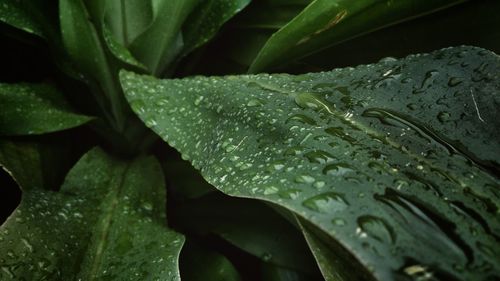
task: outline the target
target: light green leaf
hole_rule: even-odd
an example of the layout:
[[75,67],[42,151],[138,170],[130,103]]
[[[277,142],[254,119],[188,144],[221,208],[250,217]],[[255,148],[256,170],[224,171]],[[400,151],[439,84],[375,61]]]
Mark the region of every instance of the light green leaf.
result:
[[111,158],[98,149],[94,149],[85,155],[69,173],[60,192],[33,190],[24,193],[21,204],[0,229],[0,251],[2,258],[0,280],[114,280],[144,279],[179,280],[179,273],[177,261],[183,242],[183,236],[165,227],[165,194],[164,181],[160,166],[154,158],[143,157],[131,162],[124,162]]
[[249,72],[255,73],[270,69],[300,58],[346,40],[384,27],[447,7],[465,0],[411,0],[389,1],[367,0],[354,1],[348,0],[315,0],[296,17],[272,36],[260,51],[250,67]]
[[0,0],[0,21],[32,34],[43,37],[43,29],[35,19],[29,13],[26,9],[26,5],[24,1],[14,0]]
[[272,202],[291,210],[326,233],[349,255],[377,279],[412,278],[425,274],[447,279],[477,280],[484,276],[498,277],[500,262],[498,253],[500,236],[498,179],[491,174],[498,174],[500,154],[499,135],[500,119],[498,115],[500,83],[500,61],[497,55],[482,49],[470,47],[456,47],[421,55],[414,55],[402,60],[388,59],[376,64],[296,76],[283,74],[213,77],[161,80],[128,72],[121,72],[122,85],[133,110],[143,121],[201,171],[207,181],[223,192],[233,196],[256,198]]
[[182,28],[184,44],[183,56],[191,52],[191,51],[208,42],[218,31],[221,26],[248,5],[251,0],[233,0],[229,1],[213,0],[207,0],[209,1],[204,1],[190,14]]
[[155,75],[161,75],[165,69],[181,51],[183,46],[183,41],[181,31],[182,25],[187,17],[198,4],[201,0],[159,0],[153,2],[153,21],[146,31],[145,31],[131,43],[130,48],[132,54],[150,70]]
[[120,45],[127,47],[142,33],[146,30],[153,20],[153,5],[151,0],[107,0],[106,3],[107,4],[105,16],[105,21],[114,37]]
[[63,96],[56,89],[49,85],[39,84],[8,84],[0,83],[0,135],[29,135],[49,133],[76,127],[84,124],[92,120],[92,117],[78,114],[73,112],[65,101]]

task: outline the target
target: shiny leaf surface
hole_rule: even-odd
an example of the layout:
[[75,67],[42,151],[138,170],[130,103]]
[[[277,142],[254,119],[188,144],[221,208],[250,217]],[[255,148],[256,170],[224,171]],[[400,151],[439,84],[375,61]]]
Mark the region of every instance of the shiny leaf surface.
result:
[[0,83],[0,135],[30,135],[41,134],[63,130],[79,126],[91,121],[92,117],[79,114],[73,112],[65,101],[63,95],[50,85],[38,84],[10,84]]
[[1,280],[124,280],[132,278],[143,279],[179,280],[179,273],[177,261],[183,242],[183,236],[165,227],[165,194],[164,181],[160,166],[153,157],[143,157],[131,162],[124,162],[111,158],[99,149],[94,149],[87,153],[69,173],[60,191],[56,192],[33,189],[25,192],[20,205],[0,229]]
[[261,72],[281,65],[287,62],[303,57],[327,47],[371,31],[441,9],[465,0],[433,0],[419,1],[411,0],[389,1],[365,0],[360,1],[340,0],[315,0],[296,17],[277,32],[273,34],[260,51],[250,67],[249,72],[254,73]]
[[145,123],[193,164],[212,185],[229,195],[262,199],[288,208],[329,235],[341,250],[366,269],[356,271],[383,280],[417,278],[430,275],[439,280],[482,280],[498,278],[500,263],[495,249],[499,249],[499,180],[493,175],[498,173],[500,119],[498,115],[500,62],[497,55],[479,48],[457,47],[422,55],[413,55],[401,60],[387,59],[375,64],[296,76],[282,74],[215,77],[160,80],[127,72],[121,72],[121,81],[132,108]]

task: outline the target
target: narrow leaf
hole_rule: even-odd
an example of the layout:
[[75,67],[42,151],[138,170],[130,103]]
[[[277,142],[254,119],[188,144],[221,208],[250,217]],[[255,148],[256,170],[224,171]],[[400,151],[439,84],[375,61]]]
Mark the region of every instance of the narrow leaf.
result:
[[165,188],[160,166],[153,158],[140,158],[132,162],[124,162],[111,158],[98,149],[94,149],[85,155],[69,173],[60,192],[33,190],[24,193],[20,206],[0,229],[0,251],[2,258],[2,269],[0,273],[0,280],[113,280],[143,279],[180,280],[177,261],[183,242],[183,236],[165,227]]
[[200,1],[198,0],[161,0],[157,1],[153,1],[153,20],[148,29],[135,39],[130,46],[132,54],[141,62],[148,67],[151,72],[156,75],[160,75],[166,68],[182,50],[183,42],[181,31],[182,25],[187,17]]
[[105,15],[105,21],[114,37],[115,37],[118,43],[126,47],[127,47],[142,33],[149,27],[153,20],[153,10],[152,1],[136,0],[108,0]]
[[63,95],[50,85],[38,84],[8,84],[0,83],[0,135],[26,135],[41,134],[63,130],[79,126],[88,122],[93,119],[88,116],[78,114],[73,112],[65,101]]
[[29,13],[26,9],[26,4],[23,4],[24,1],[12,0],[0,0],[0,21],[32,34],[43,37],[43,29],[35,19]]
[[418,0],[385,1],[369,0],[358,1],[342,0],[315,0],[296,17],[285,26],[273,35],[259,53],[250,67],[249,72],[254,73],[261,72],[305,56],[353,37],[379,29],[386,26],[406,20],[444,8],[457,3],[463,2],[465,0]]
[[182,28],[184,43],[183,55],[190,53],[191,51],[208,42],[218,31],[221,26],[244,8],[250,3],[250,0],[234,0],[228,1],[211,0],[207,1],[204,1],[190,14]]
[[498,178],[500,153],[498,123],[500,60],[497,55],[479,48],[458,47],[441,50],[430,54],[410,56],[402,60],[388,59],[376,64],[297,76],[285,75],[258,75],[160,80],[127,72],[121,72],[122,85],[133,110],[152,129],[198,168],[208,182],[229,195],[256,198],[272,202],[291,210],[326,233],[376,278],[382,280],[413,277],[417,274],[430,274],[450,280],[467,280],[498,276],[500,262],[498,253],[500,236]]

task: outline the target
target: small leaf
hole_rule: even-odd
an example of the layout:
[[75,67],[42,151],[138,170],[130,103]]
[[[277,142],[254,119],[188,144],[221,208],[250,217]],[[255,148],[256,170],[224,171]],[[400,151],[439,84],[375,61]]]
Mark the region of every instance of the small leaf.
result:
[[26,190],[32,188],[43,188],[44,183],[41,166],[40,152],[36,144],[32,143],[28,143],[14,142],[2,139],[0,139],[0,164],[16,181],[23,190]]
[[499,208],[498,179],[500,152],[498,140],[500,75],[500,59],[489,51],[470,47],[459,47],[441,50],[430,54],[410,56],[402,60],[388,59],[375,64],[296,76],[281,74],[191,78],[167,80],[121,72],[121,82],[132,109],[147,125],[191,162],[214,187],[232,196],[256,198],[272,202],[293,211],[334,239],[348,255],[365,267],[367,273],[381,280],[412,278],[417,274],[431,274],[447,280],[472,280],[485,276],[498,277],[500,262],[495,250],[499,248],[500,226],[497,216]]
[[33,34],[44,38],[43,29],[35,19],[29,13],[26,9],[26,5],[24,1],[12,0],[0,0],[0,21],[32,34]]
[[116,40],[114,36],[105,24],[103,27],[103,37],[110,52],[118,59],[122,61],[127,64],[134,66],[140,69],[146,70],[146,67],[133,56],[127,48]]
[[94,149],[85,155],[69,173],[60,192],[31,190],[24,193],[21,204],[0,229],[0,251],[2,258],[2,269],[0,273],[1,280],[104,280],[123,280],[133,278],[143,279],[180,280],[177,261],[183,242],[183,236],[165,227],[165,193],[163,176],[159,164],[152,157],[144,157],[131,162],[124,162],[111,158],[98,149]]
[[84,124],[92,120],[92,117],[78,114],[71,111],[69,106],[64,100],[63,96],[55,89],[51,86],[42,84],[8,84],[0,83],[0,106],[2,109],[0,112],[0,135],[31,135],[48,133],[73,128]]
[[308,55],[312,53],[362,34],[376,30],[386,26],[406,20],[444,8],[457,3],[463,2],[464,0],[415,1],[413,0],[387,1],[365,0],[361,1],[339,0],[315,0],[296,17],[281,29],[272,35],[270,39],[260,51],[250,67],[249,72],[254,73],[261,72]]

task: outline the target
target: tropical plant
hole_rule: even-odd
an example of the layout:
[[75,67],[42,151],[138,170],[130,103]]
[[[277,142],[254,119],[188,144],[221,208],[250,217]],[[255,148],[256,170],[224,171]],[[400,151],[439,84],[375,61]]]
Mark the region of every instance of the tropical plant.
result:
[[500,115],[500,59],[494,52],[500,52],[499,1],[423,0],[378,1],[374,0],[119,0],[0,0],[3,72],[0,85],[0,163],[2,167],[0,250],[0,280],[239,280],[498,280],[500,276]]

